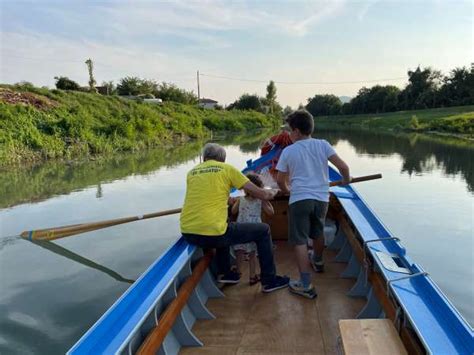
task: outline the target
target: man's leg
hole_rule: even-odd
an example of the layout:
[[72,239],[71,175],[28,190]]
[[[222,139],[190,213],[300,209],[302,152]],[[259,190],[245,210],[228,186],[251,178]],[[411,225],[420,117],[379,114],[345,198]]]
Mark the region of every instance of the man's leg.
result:
[[183,234],[186,241],[191,244],[196,245],[202,248],[216,248],[216,261],[219,274],[228,274],[230,271],[230,250],[229,241],[222,236],[211,236],[213,237],[191,234]]
[[323,255],[325,245],[324,230],[325,220],[328,208],[328,202],[319,201],[315,200],[314,209],[313,213],[311,217],[311,236],[314,237],[313,245],[314,250],[311,259],[313,269],[317,272],[324,272],[324,268]]
[[317,295],[315,290],[311,283],[312,274],[311,269],[311,265],[308,256],[307,240],[309,236],[311,224],[310,221],[310,217],[312,210],[313,200],[302,200],[294,203],[289,206],[289,243],[294,246],[295,256],[300,275],[300,279],[290,281],[290,291],[308,298],[315,298]]
[[263,285],[273,280],[276,274],[276,270],[273,255],[273,245],[272,243],[270,229],[268,225],[263,223],[230,223],[228,229],[230,242],[232,245],[252,242],[256,242],[259,259],[261,273],[262,283]]

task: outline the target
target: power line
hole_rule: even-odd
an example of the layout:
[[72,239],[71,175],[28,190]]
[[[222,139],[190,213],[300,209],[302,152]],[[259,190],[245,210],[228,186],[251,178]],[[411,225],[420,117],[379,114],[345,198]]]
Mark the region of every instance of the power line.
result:
[[[335,82],[308,82],[286,81],[273,81],[277,84],[298,85],[327,85],[350,84],[356,84],[371,83],[383,81],[395,81],[399,80],[406,79],[406,77],[395,77],[397,78],[392,78],[376,79],[355,81]],[[206,76],[206,77],[222,79],[237,81],[250,82],[267,83],[271,80],[253,79],[239,78],[223,76],[207,74],[200,73],[200,76]]]

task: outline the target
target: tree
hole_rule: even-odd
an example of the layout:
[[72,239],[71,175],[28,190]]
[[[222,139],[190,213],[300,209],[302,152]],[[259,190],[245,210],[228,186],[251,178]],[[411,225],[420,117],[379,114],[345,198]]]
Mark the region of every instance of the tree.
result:
[[469,70],[464,67],[460,68],[456,68],[452,70],[449,76],[444,78],[444,83],[440,90],[440,99],[443,105],[447,106],[468,105],[474,105],[474,67]]
[[84,63],[86,64],[88,68],[89,80],[88,85],[89,83],[89,91],[94,93],[98,93],[98,91],[95,86],[96,84],[95,77],[94,79],[93,72],[93,62],[90,58]]
[[305,108],[314,116],[325,115],[336,115],[341,113],[342,103],[338,96],[332,95],[316,95],[312,98],[308,98],[308,102]]
[[270,81],[266,88],[267,91],[266,96],[266,102],[269,107],[270,111],[270,113],[274,113],[275,112],[276,100],[277,96],[276,95],[276,87],[274,81]]
[[129,95],[133,96],[140,95],[153,94],[157,91],[158,87],[157,83],[153,80],[140,79],[139,77],[125,77],[120,80],[117,86],[117,91],[119,95]]
[[173,84],[162,82],[154,92],[154,95],[158,98],[162,99],[164,101],[170,101],[177,102],[185,104],[198,104],[198,99],[194,92],[185,90],[180,88]]
[[264,112],[264,108],[263,107],[261,98],[258,95],[254,94],[253,95],[247,94],[243,94],[240,98],[233,103],[231,104],[226,108],[229,110],[233,109],[244,110],[252,110],[260,112]]
[[293,110],[290,106],[286,106],[283,110],[282,113],[284,117],[285,117],[292,113],[293,111]]
[[396,86],[390,85],[384,86],[376,85],[370,88],[364,87],[360,89],[357,95],[351,100],[349,104],[344,104],[342,108],[342,113],[346,114],[379,113],[396,111],[398,108],[398,102],[400,91]]
[[429,68],[422,69],[418,66],[415,71],[408,70],[409,83],[400,94],[400,100],[402,104],[400,108],[409,109],[421,109],[437,107],[438,103],[437,101],[439,94],[439,89],[442,79],[441,72]]
[[80,90],[80,85],[76,82],[68,78],[68,77],[61,76],[59,77],[54,77],[55,81],[56,79],[55,85],[57,89],[64,90],[73,90],[77,91]]

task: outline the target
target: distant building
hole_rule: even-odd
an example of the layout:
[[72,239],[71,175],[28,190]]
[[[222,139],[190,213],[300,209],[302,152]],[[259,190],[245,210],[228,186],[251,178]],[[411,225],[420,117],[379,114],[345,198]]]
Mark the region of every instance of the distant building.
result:
[[108,91],[109,87],[107,86],[95,86],[96,89],[99,94],[104,95],[109,95],[110,93]]
[[219,102],[211,99],[205,98],[203,98],[199,100],[199,106],[203,108],[210,109],[214,109],[215,107],[218,103]]

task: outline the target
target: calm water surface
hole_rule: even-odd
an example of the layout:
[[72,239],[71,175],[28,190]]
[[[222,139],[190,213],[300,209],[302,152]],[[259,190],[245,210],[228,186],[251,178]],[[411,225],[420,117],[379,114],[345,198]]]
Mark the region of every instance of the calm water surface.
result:
[[[178,216],[170,216],[123,225],[58,240],[54,242],[32,243],[12,236],[24,230],[143,214],[161,210],[180,207],[184,197],[185,173],[198,162],[202,141],[166,149],[122,156],[104,161],[67,165],[53,162],[32,169],[1,172],[0,180],[0,353],[64,353],[178,236]],[[356,185],[359,192],[394,235],[401,239],[412,259],[422,265],[468,321],[474,324],[473,218],[474,186],[473,143],[412,135],[398,136],[358,132],[340,132],[322,132],[319,136],[330,141],[351,167],[353,177],[381,172],[384,179]],[[241,137],[224,141],[228,154],[228,162],[242,168],[246,160],[255,157],[262,135],[252,137]]]

